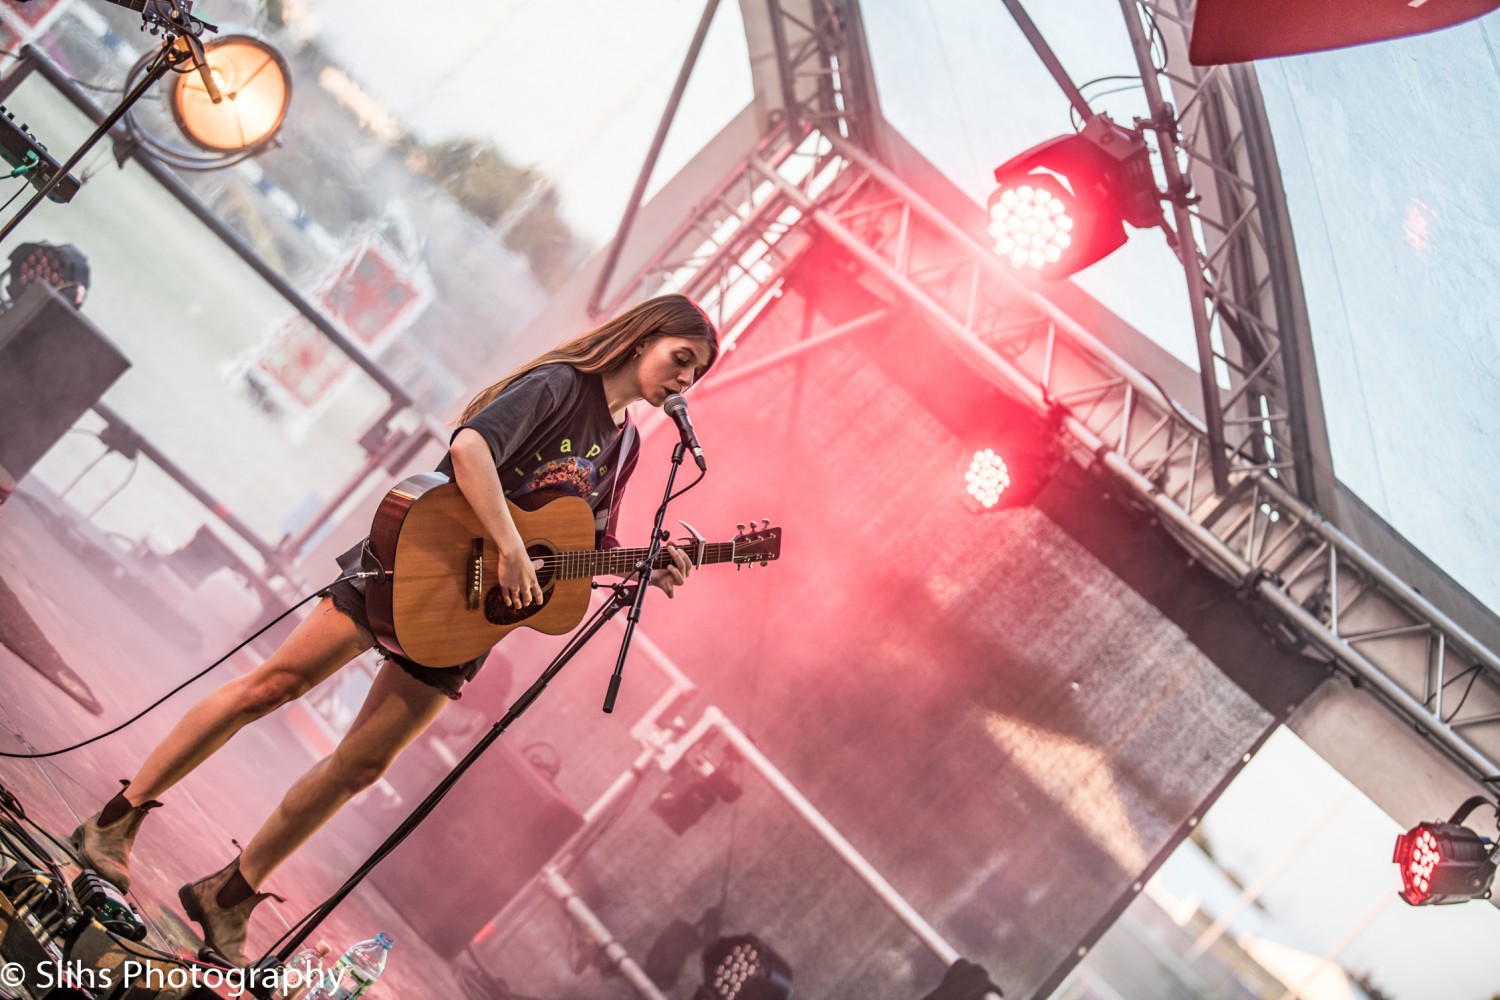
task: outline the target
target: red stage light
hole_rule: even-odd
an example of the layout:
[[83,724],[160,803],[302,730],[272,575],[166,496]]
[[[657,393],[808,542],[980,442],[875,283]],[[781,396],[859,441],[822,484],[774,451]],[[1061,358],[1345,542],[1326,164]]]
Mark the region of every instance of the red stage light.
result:
[[992,449],[988,448],[975,452],[965,475],[967,493],[972,500],[985,510],[993,509],[1000,501],[1002,495],[1012,482],[1009,468],[1003,458]]
[[1063,185],[1043,174],[1018,187],[998,189],[991,197],[989,207],[991,220],[989,231],[995,241],[995,252],[1016,266],[1039,270],[1049,263],[1056,264],[1072,244],[1076,213],[1071,195]]
[[1488,898],[1496,867],[1493,857],[1495,846],[1472,830],[1455,822],[1439,823],[1421,823],[1397,838],[1393,860],[1398,865],[1402,881],[1401,898],[1413,906],[1453,903],[1478,898]]
[[1161,194],[1157,191],[1144,136],[1118,125],[1103,115],[1095,115],[1086,122],[1081,132],[1048,140],[995,168],[994,176],[999,186],[989,199],[990,231],[997,253],[1018,267],[1029,267],[1048,279],[1061,279],[1101,259],[1126,242],[1125,222],[1139,228],[1163,225]]

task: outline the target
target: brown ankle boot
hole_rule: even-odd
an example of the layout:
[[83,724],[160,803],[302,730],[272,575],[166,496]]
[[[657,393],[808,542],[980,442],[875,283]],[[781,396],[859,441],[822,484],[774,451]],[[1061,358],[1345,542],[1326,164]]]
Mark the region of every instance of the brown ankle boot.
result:
[[179,898],[188,917],[201,925],[206,948],[215,952],[235,967],[244,967],[247,961],[244,950],[251,911],[267,897],[284,903],[283,897],[267,892],[255,892],[233,906],[223,908],[218,901],[219,892],[238,871],[239,857],[218,872],[182,887],[179,891]]
[[[91,869],[123,892],[128,892],[130,884],[129,863],[134,840],[147,812],[162,804],[154,800],[134,806],[104,827],[98,823],[104,811],[94,814],[77,827],[71,837],[71,842],[78,854],[80,866]],[[122,780],[122,795],[130,782]]]

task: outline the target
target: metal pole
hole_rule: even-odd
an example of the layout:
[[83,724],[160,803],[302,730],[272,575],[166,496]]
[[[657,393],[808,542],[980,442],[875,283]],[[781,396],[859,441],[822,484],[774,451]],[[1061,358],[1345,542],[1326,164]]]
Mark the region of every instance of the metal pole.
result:
[[[322,506],[297,533],[285,536],[277,546],[278,555],[289,561],[300,559],[305,544],[323,529],[324,524],[359,490],[376,470],[382,468],[400,468],[413,459],[429,441],[444,443],[445,437],[425,422],[416,432],[406,435],[391,431],[380,445],[368,453],[364,462]],[[376,423],[387,423],[403,408],[394,401]]]
[[1334,963],[1344,950],[1380,916],[1399,895],[1394,891],[1384,891],[1321,957],[1321,962],[1296,984],[1289,985],[1278,1000],[1298,1000],[1314,994],[1304,993],[1325,973],[1339,971]]
[[[1244,146],[1256,184],[1256,197],[1266,258],[1282,265],[1270,267],[1270,280],[1284,379],[1285,400],[1291,427],[1292,456],[1298,495],[1313,506],[1332,501],[1332,482],[1325,491],[1318,481],[1307,397],[1307,373],[1315,373],[1310,337],[1300,335],[1306,326],[1299,322],[1294,304],[1300,297],[1286,263],[1294,251],[1283,191],[1271,161],[1274,157],[1269,135],[1246,125],[1243,132],[1246,141]],[[1239,102],[1241,118],[1263,119],[1265,114],[1252,69],[1244,65],[1232,65],[1226,68]],[[1243,106],[1247,104],[1253,105],[1253,113]]]
[[253,547],[269,565],[275,560],[275,549],[256,534],[254,529],[234,515],[224,504],[211,494],[165,453],[145,439],[119,414],[101,400],[93,405],[93,409],[109,423],[121,428],[130,434],[134,445],[149,459],[231,529]]
[[96,121],[97,128],[10,219],[0,229],[0,242],[10,235],[40,202],[66,179],[72,170],[98,142],[163,75],[186,56],[177,56],[177,38],[164,43],[162,49],[148,67],[147,72],[116,108]]
[[1243,912],[1256,902],[1270,884],[1298,859],[1315,837],[1322,833],[1336,816],[1353,797],[1353,785],[1346,785],[1318,817],[1302,831],[1298,838],[1281,853],[1250,885],[1246,886],[1233,904],[1199,935],[1183,957],[1188,963],[1192,963],[1211,947]]
[[1077,112],[1085,121],[1094,114],[1080,91],[1073,82],[1058,58],[1018,0],[1002,0],[1016,23]]
[[892,313],[889,309],[882,308],[851,320],[731,371],[717,374],[711,382],[696,391],[696,396],[700,398],[706,394],[717,394],[725,387],[791,361],[805,353],[852,334],[861,332],[882,320],[888,319]]
[[939,934],[802,793],[788,780],[751,739],[714,705],[704,710],[702,725],[720,730],[736,750],[798,814],[875,893],[886,906],[915,934],[930,951],[946,965],[952,965],[960,956],[957,950]]
[[587,313],[597,320],[606,288],[617,264],[644,197],[644,193],[694,67],[718,4],[718,0],[707,0],[695,34],[670,96],[615,236],[610,245],[604,264],[587,303]]
[[[782,774],[753,741],[715,706],[709,706],[704,712],[703,723],[719,730],[736,750],[867,885],[891,911],[946,966],[952,965],[962,956],[863,856],[813,804]],[[987,991],[980,1000],[1001,1000],[993,991]]]
[[[271,267],[255,250],[217,216],[164,164],[129,141],[128,133],[117,127],[112,133],[117,141],[117,154],[131,157],[253,270],[333,343],[401,406],[411,406],[412,397],[355,343],[336,327],[326,315],[285,278]],[[55,88],[96,124],[102,123],[108,115],[41,50],[29,45],[22,48],[20,58],[23,64],[29,63]]]
[[550,866],[544,870],[543,880],[550,892],[558,899],[573,922],[591,938],[611,964],[634,988],[638,995],[649,1000],[670,1000],[655,985],[594,912],[576,892],[568,881],[554,868]]
[[1209,461],[1216,493],[1222,495],[1229,487],[1229,466],[1210,325],[1206,310],[1207,292],[1191,216],[1184,200],[1188,192],[1188,183],[1177,161],[1176,119],[1167,108],[1151,58],[1149,41],[1140,22],[1138,0],[1120,0],[1158,140],[1161,162],[1172,204],[1178,256],[1186,276],[1195,334],[1205,422],[1209,441]]

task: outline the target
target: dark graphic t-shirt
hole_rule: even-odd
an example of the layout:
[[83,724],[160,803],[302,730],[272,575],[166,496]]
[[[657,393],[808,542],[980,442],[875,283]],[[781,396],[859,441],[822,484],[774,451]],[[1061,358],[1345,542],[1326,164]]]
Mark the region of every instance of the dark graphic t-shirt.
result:
[[[544,490],[575,495],[587,501],[596,513],[596,541],[603,547],[615,547],[614,522],[625,480],[633,469],[637,450],[633,445],[629,455],[619,456],[623,430],[616,427],[610,415],[600,375],[582,374],[566,364],[544,365],[516,379],[491,403],[462,426],[478,432],[490,446],[506,497],[518,503],[531,493]],[[446,455],[436,470],[452,477],[452,458]]]
[[[615,524],[626,481],[636,465],[639,439],[632,433],[627,455],[618,454],[626,434],[612,422],[600,375],[581,373],[563,363],[542,366],[516,379],[490,404],[454,432],[468,426],[480,434],[489,444],[506,497],[519,504],[531,493],[546,490],[580,496],[595,512],[596,544],[602,548],[617,547]],[[450,668],[411,668],[415,673],[448,674],[472,680],[485,657]],[[338,557],[345,575],[363,567],[366,539]],[[451,457],[446,454],[436,470],[452,478],[453,472]],[[365,580],[351,580],[344,583],[363,596]]]

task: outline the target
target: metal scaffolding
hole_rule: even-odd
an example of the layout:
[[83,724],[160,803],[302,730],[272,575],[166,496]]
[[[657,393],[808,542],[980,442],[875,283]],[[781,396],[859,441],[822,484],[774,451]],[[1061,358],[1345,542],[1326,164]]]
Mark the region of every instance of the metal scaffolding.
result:
[[1184,267],[1198,348],[1205,420],[1215,485],[1221,492],[1229,487],[1229,455],[1237,456],[1238,466],[1262,468],[1310,504],[1326,503],[1332,496],[1331,460],[1319,400],[1308,321],[1274,149],[1252,66],[1193,66],[1187,56],[1194,0],[1119,0],[1152,117],[1139,124],[1155,131],[1168,200],[1173,208],[1176,253]]
[[1244,447],[1225,450],[1228,490],[1216,492],[1210,458],[1214,447],[1203,424],[1049,299],[1022,283],[1011,269],[869,155],[841,137],[811,131],[796,146],[782,130],[734,170],[704,212],[683,227],[689,233],[729,232],[707,251],[685,256],[664,251],[636,278],[646,285],[670,275],[671,286],[712,302],[739,329],[814,237],[833,240],[903,302],[916,308],[960,359],[1041,413],[1059,412],[1067,449],[1081,464],[1102,466],[1196,558],[1238,591],[1256,600],[1281,636],[1360,681],[1443,750],[1473,779],[1492,782],[1500,772],[1500,658],[1343,534],[1290,490],[1284,478]]

